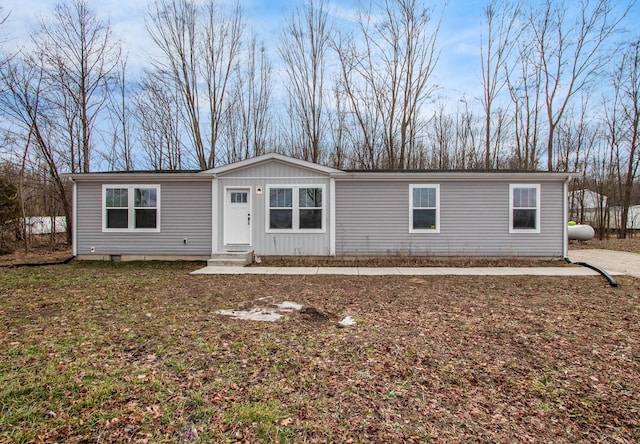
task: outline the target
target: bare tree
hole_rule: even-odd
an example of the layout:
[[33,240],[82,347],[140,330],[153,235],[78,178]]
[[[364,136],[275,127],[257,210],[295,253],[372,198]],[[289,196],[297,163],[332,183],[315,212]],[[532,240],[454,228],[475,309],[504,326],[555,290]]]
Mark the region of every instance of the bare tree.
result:
[[112,137],[105,142],[110,146],[110,150],[104,154],[108,161],[111,170],[129,171],[133,169],[133,142],[134,132],[132,126],[133,124],[131,96],[131,91],[128,85],[127,66],[127,57],[122,57],[118,64],[117,68],[114,72],[114,87],[111,93],[108,107],[110,114],[112,126]]
[[483,93],[481,100],[485,115],[485,169],[493,168],[492,155],[492,116],[494,109],[494,103],[502,90],[507,84],[508,74],[512,67],[509,63],[513,51],[517,46],[517,39],[522,28],[518,26],[518,20],[520,16],[520,4],[516,2],[511,2],[504,0],[489,0],[484,9],[484,18],[486,22],[486,35],[481,40],[480,50]]
[[540,10],[536,9],[531,12],[528,20],[541,65],[542,81],[544,89],[545,111],[547,123],[547,138],[546,142],[547,170],[554,170],[554,138],[558,125],[573,98],[593,82],[611,60],[615,52],[612,48],[612,38],[620,29],[620,25],[630,8],[630,4],[623,8],[621,13],[616,14],[615,2],[608,0],[585,0],[579,3],[579,9],[575,19],[567,16],[565,5],[556,3],[552,0],[546,0]]
[[[239,52],[242,34],[242,12],[238,3],[229,14],[219,8],[215,0],[209,0],[204,4],[191,0],[160,0],[155,3],[150,15],[149,33],[162,55],[154,61],[155,69],[161,74],[159,78],[167,82],[166,86],[171,89],[175,89],[179,94],[181,114],[189,135],[198,165],[202,169],[213,168],[217,161],[217,144],[221,129],[221,122],[224,117],[227,94]],[[205,105],[201,104],[202,97],[206,100]]]
[[586,95],[582,97],[582,102],[579,109],[575,112],[573,108],[567,111],[567,119],[560,123],[557,129],[558,133],[556,139],[557,165],[559,170],[577,172],[584,172],[586,168],[586,162],[598,140],[601,136],[600,132],[593,121],[594,117],[590,105],[590,97]]
[[353,166],[362,168],[371,169],[380,167],[382,155],[382,144],[380,143],[382,130],[382,119],[374,97],[373,83],[365,80],[368,76],[367,72],[363,69],[367,64],[363,54],[359,50],[353,36],[341,36],[333,43],[338,59],[340,71],[338,83],[338,89],[335,93],[337,103],[345,104],[342,116],[345,121],[345,136],[352,148]]
[[536,58],[537,54],[530,42],[525,42],[521,40],[519,44],[518,70],[507,71],[507,83],[511,100],[513,104],[513,123],[514,139],[513,168],[528,170],[537,169],[540,151],[539,147],[541,114],[543,101],[541,65]]
[[10,121],[13,134],[23,147],[22,158],[26,159],[31,146],[36,151],[38,157],[44,165],[53,183],[67,221],[67,243],[71,244],[71,203],[64,183],[60,175],[60,165],[64,164],[64,152],[61,154],[57,147],[60,141],[55,120],[50,117],[55,115],[55,105],[46,100],[46,89],[45,74],[42,66],[32,64],[25,60],[16,58],[6,63],[2,70],[0,81],[5,93],[0,95],[0,107],[3,111],[4,117]]
[[[426,167],[440,169],[483,169],[485,165],[484,160],[484,144],[482,140],[484,132],[484,118],[480,115],[475,115],[466,98],[461,98],[453,109],[449,100],[443,99],[439,102],[436,110],[429,122],[425,135],[426,142],[425,146],[427,161],[425,165],[415,167]],[[498,154],[499,150],[492,154],[492,165],[500,165]],[[505,126],[498,119],[498,128]]]
[[[0,80],[4,91],[0,96],[1,108],[12,138],[19,148],[19,156],[23,161],[22,178],[28,161],[33,155],[32,162],[43,175],[41,188],[45,211],[57,211],[59,201],[67,221],[67,242],[71,243],[72,223],[70,198],[66,184],[60,177],[61,171],[90,172],[94,132],[99,131],[98,118],[104,108],[113,70],[120,57],[120,46],[113,42],[108,25],[100,20],[84,1],[76,0],[56,6],[51,16],[42,19],[38,30],[32,37],[35,49],[15,56],[3,66]],[[45,190],[54,190],[56,198],[48,197]]]
[[615,173],[616,183],[616,193],[619,203],[619,237],[627,238],[627,226],[629,207],[631,206],[632,190],[638,176],[638,169],[640,165],[640,105],[640,39],[629,46],[623,55],[620,63],[613,76],[614,97],[610,109],[608,119],[609,134],[612,150],[612,162]]
[[[0,5],[0,27],[1,27],[5,24],[9,17],[8,13],[5,14],[4,10],[5,10],[3,5]],[[4,53],[0,54],[0,68],[2,68],[4,64],[8,61],[9,57],[5,54]],[[0,35],[0,44],[4,44],[5,40],[4,36],[1,32]]]
[[194,2],[187,0],[160,0],[154,4],[150,15],[149,34],[161,53],[163,57],[153,62],[158,74],[155,78],[164,82],[167,89],[175,89],[178,93],[181,113],[188,131],[200,168],[204,169],[208,168],[208,156],[205,149],[201,128],[199,85],[198,74],[198,43],[199,39],[197,21],[198,11]]
[[202,70],[207,87],[207,95],[209,110],[209,152],[207,164],[207,168],[213,168],[216,163],[216,146],[221,130],[221,126],[225,111],[227,91],[233,75],[237,71],[235,65],[240,54],[242,33],[242,11],[238,2],[229,15],[218,9],[215,1],[209,1],[206,6],[206,16],[207,20],[204,27],[204,37],[202,53],[204,65]]
[[475,116],[467,100],[463,98],[459,102],[463,105],[462,109],[458,108],[455,114],[455,144],[456,150],[453,156],[453,164],[455,168],[462,169],[474,169],[481,168],[483,164],[481,157],[479,142],[481,139],[481,128],[478,121],[479,117]]
[[357,35],[340,39],[336,45],[341,66],[341,85],[360,129],[368,133],[363,136],[367,148],[371,153],[375,152],[375,139],[382,139],[384,166],[390,168],[407,168],[416,149],[419,131],[423,124],[420,120],[421,110],[437,86],[431,80],[438,58],[436,43],[440,23],[433,20],[435,9],[423,6],[415,0],[386,0],[377,11],[363,11],[360,16]]
[[587,192],[592,183],[592,178],[589,177],[591,165],[590,164],[593,154],[603,142],[604,136],[601,126],[595,118],[593,111],[589,105],[589,96],[584,96],[580,108],[577,112],[571,109],[567,112],[567,117],[558,127],[556,141],[558,156],[558,169],[579,173],[580,175],[571,182],[569,198],[571,203],[571,218],[580,223],[591,222],[592,215],[587,213],[587,205],[591,203],[591,195]]
[[334,112],[330,114],[330,119],[329,119],[331,143],[332,147],[330,151],[329,160],[329,165],[338,169],[346,168],[349,156],[349,150],[345,147],[348,131],[345,104],[341,98],[341,94],[339,85],[336,81],[332,87],[333,98],[335,104],[335,108]]
[[135,98],[136,119],[138,124],[143,154],[147,164],[154,170],[180,170],[187,164],[186,158],[183,162],[183,145],[181,140],[182,132],[180,113],[178,106],[179,100],[178,93],[168,88],[165,81],[158,79],[157,73],[147,73]]
[[21,207],[21,203],[19,199],[18,187],[3,173],[0,177],[0,255],[14,252],[10,236],[11,232],[15,233],[17,221],[19,220]]
[[248,97],[245,104],[244,121],[247,129],[245,139],[246,152],[247,156],[256,156],[264,154],[268,148],[269,134],[272,128],[270,115],[272,87],[271,79],[272,67],[265,46],[256,47],[255,37],[251,43],[248,58],[249,62],[246,72],[248,88]]
[[222,132],[227,150],[226,156],[229,163],[264,154],[267,150],[267,142],[271,128],[270,102],[272,89],[271,80],[272,67],[264,45],[258,45],[256,37],[253,36],[241,62],[236,65],[235,81],[228,99],[225,121]]
[[609,236],[610,216],[610,205],[611,199],[608,198],[613,190],[614,164],[612,161],[612,140],[608,137],[602,139],[593,150],[587,164],[588,172],[588,188],[597,193],[598,199],[596,203],[595,214],[592,220],[595,226],[597,238],[601,240]]
[[431,155],[427,165],[431,168],[440,169],[449,169],[454,168],[452,159],[455,155],[456,147],[456,136],[455,121],[451,114],[446,111],[447,107],[444,103],[440,103],[436,112],[430,120],[429,142]]
[[324,140],[328,124],[325,106],[326,94],[325,88],[327,57],[331,28],[324,0],[310,0],[302,9],[296,9],[287,21],[279,48],[288,80],[289,116],[293,124],[289,127],[294,131],[291,136],[293,150],[298,150],[302,158],[316,163],[320,161],[324,153],[321,145]]
[[97,120],[106,103],[112,80],[112,74],[117,67],[120,57],[120,46],[114,41],[108,24],[98,18],[86,0],[70,0],[56,6],[51,17],[41,20],[39,29],[33,38],[37,53],[33,55],[33,63],[42,63],[46,75],[45,79],[50,86],[48,90],[48,100],[55,103],[67,118],[67,130],[71,168],[73,172],[90,172],[91,152],[93,148],[92,134],[97,128]]

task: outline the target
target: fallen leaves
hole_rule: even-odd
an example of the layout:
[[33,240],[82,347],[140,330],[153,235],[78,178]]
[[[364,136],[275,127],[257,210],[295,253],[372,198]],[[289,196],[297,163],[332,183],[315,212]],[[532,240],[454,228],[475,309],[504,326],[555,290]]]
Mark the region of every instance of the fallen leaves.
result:
[[[448,278],[311,276],[295,277],[245,277],[187,276],[194,267],[187,264],[139,264],[73,264],[69,266],[6,270],[11,279],[0,282],[0,398],[14,416],[2,418],[0,441],[85,442],[424,442],[429,441],[548,442],[639,441],[640,361],[640,282],[625,278],[617,290],[600,284],[599,278],[453,277]],[[274,323],[230,320],[214,313],[225,307],[251,307],[260,297],[267,301],[294,301],[304,306]],[[348,315],[359,321],[354,328],[338,329],[335,323]]]

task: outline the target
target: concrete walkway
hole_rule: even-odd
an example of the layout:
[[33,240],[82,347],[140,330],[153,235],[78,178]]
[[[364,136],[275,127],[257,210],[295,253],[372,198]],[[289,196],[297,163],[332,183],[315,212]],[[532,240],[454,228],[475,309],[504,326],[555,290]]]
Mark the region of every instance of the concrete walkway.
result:
[[[194,275],[206,274],[229,275],[241,275],[245,274],[262,275],[343,275],[366,276],[427,276],[460,275],[483,276],[594,276],[599,274],[591,269],[575,265],[559,267],[468,267],[464,268],[450,267],[226,267],[208,266],[190,273]],[[575,262],[585,262],[605,270],[612,275],[619,275],[626,274],[640,278],[640,254],[598,249],[589,250],[571,250],[569,254],[570,259]]]
[[569,255],[570,259],[575,262],[585,262],[605,270],[611,274],[626,274],[640,278],[640,254],[600,249],[588,249],[584,250],[570,250]]
[[469,267],[465,268],[447,267],[328,267],[228,267],[208,266],[190,273],[194,275],[206,274],[227,275],[244,275],[248,274],[259,275],[343,275],[366,276],[387,276],[391,275],[402,276],[464,275],[479,276],[521,276],[525,275],[546,276],[598,276],[598,273],[588,268],[579,266],[547,267]]

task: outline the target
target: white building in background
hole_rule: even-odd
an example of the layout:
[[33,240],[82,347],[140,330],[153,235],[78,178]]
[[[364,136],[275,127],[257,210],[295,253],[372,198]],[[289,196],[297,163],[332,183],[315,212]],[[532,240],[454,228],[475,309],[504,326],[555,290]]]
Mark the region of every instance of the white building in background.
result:
[[42,216],[35,216],[24,219],[27,234],[49,234],[53,232],[58,233],[62,233],[66,232],[66,218],[63,216],[54,217]]
[[[629,207],[626,228],[630,230],[640,230],[640,205],[636,205]],[[610,228],[615,229],[619,229],[621,226],[620,207],[612,207],[610,210]]]
[[[598,226],[602,209],[606,209],[607,205],[607,196],[604,196],[596,192],[586,189],[581,189],[570,192],[569,195],[570,210],[569,219],[577,222],[582,222],[594,226]],[[584,220],[581,221],[581,215],[584,215]]]
[[627,229],[640,229],[640,205],[634,205],[629,208],[628,218],[627,223]]

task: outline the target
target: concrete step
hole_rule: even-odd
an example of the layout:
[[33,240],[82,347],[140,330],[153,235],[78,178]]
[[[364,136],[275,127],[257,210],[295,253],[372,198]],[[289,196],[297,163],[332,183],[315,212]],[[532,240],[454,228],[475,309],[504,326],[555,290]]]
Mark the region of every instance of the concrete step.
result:
[[251,264],[253,261],[253,251],[224,251],[222,252],[218,252],[212,255],[212,256],[207,262],[208,266],[235,266],[242,267]]

